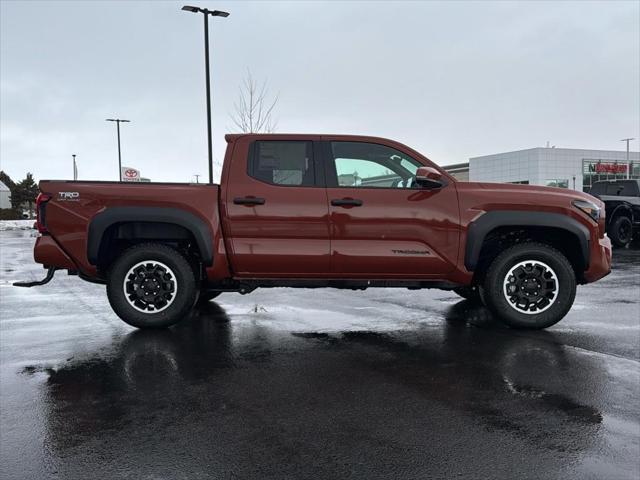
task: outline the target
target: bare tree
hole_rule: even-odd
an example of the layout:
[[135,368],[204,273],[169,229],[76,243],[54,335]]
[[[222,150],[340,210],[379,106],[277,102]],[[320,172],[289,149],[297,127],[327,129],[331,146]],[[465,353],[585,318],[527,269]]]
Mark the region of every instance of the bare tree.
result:
[[238,101],[234,104],[234,112],[230,116],[235,126],[245,133],[270,133],[274,132],[278,122],[273,118],[273,111],[278,101],[277,94],[271,101],[269,94],[268,86],[266,80],[260,85],[253,77],[250,70],[247,70],[247,75],[244,79],[239,89]]

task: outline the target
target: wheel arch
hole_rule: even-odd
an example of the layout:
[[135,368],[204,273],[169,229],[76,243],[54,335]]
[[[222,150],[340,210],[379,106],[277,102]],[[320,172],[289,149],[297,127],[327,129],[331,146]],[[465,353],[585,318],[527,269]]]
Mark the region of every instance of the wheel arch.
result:
[[212,234],[209,227],[204,220],[182,209],[162,207],[110,207],[95,215],[89,224],[87,240],[87,257],[90,264],[99,265],[101,257],[112,235],[116,232],[123,238],[127,238],[147,241],[169,239],[192,239],[198,249],[201,260],[205,266],[213,265],[213,249]]
[[480,264],[481,258],[486,240],[497,233],[520,231],[538,238],[541,233],[548,232],[556,233],[546,240],[553,245],[553,240],[564,242],[577,241],[579,249],[567,249],[559,248],[570,260],[576,270],[577,275],[589,267],[589,251],[590,233],[587,227],[569,216],[556,213],[533,211],[504,211],[488,211],[468,226],[464,263],[466,269],[475,272]]
[[619,215],[628,216],[632,223],[634,222],[634,211],[631,204],[624,202],[620,202],[619,204],[613,205],[607,217],[607,223],[609,224]]

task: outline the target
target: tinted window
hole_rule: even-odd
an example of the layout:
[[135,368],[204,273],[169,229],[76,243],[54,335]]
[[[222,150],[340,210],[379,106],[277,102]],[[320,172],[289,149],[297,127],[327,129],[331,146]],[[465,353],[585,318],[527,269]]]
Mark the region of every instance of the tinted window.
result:
[[253,151],[249,163],[249,175],[261,181],[277,185],[298,186],[313,186],[315,182],[312,154],[312,143],[305,141],[256,141],[253,146]]
[[589,193],[592,195],[599,195],[604,194],[605,190],[605,185],[602,183],[595,183],[592,187]]
[[606,193],[606,195],[618,195],[622,193],[620,192],[624,189],[622,184],[618,183],[609,183],[611,184],[607,184]]
[[408,156],[392,148],[376,144],[360,142],[332,142],[331,144],[338,186],[345,187],[380,188],[413,188],[416,170],[422,165]]
[[622,196],[637,196],[639,193],[638,181],[632,181],[599,182],[595,183],[592,187],[589,193],[593,195]]
[[637,182],[633,181],[620,181],[618,182],[613,182],[607,185],[606,195],[632,196],[638,196],[638,186]]

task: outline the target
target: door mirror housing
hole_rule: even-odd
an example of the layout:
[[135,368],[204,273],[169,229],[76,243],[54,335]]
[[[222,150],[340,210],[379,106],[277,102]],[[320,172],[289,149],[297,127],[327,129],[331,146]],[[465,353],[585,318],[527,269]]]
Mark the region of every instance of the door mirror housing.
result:
[[436,189],[441,188],[446,184],[441,173],[433,167],[424,166],[418,168],[416,172],[416,183],[424,188],[431,189]]

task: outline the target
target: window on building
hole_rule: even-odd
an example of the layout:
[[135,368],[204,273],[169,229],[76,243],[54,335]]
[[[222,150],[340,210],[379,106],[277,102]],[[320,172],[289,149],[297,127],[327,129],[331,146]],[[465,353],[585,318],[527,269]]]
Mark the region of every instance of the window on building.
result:
[[414,186],[416,170],[421,166],[419,162],[392,148],[377,144],[361,142],[332,142],[331,144],[338,186],[343,187],[378,188],[410,188]]
[[304,141],[255,141],[249,161],[249,175],[254,178],[267,183],[286,186],[314,186],[315,180],[312,152],[312,142]]
[[569,180],[567,179],[548,179],[545,181],[545,185],[549,187],[564,188],[569,188]]

